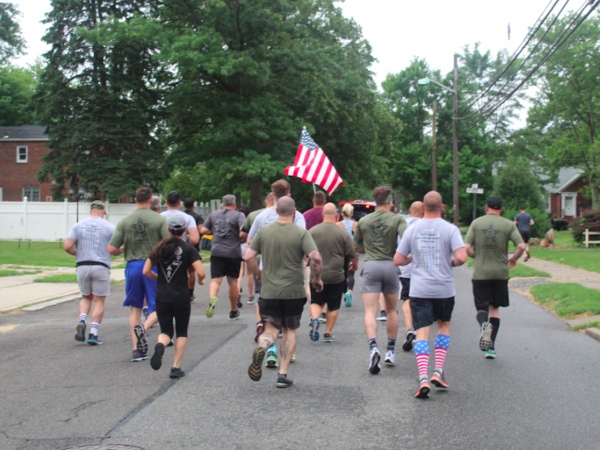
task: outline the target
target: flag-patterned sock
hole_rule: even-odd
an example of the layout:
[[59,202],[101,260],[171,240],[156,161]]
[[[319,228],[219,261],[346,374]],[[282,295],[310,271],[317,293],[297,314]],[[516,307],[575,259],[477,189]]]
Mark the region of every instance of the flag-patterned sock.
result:
[[435,348],[435,366],[436,370],[443,371],[444,364],[447,352],[449,348],[450,340],[450,336],[441,334],[436,335]]
[[414,351],[417,361],[419,373],[419,378],[427,378],[428,371],[429,355],[430,351],[429,344],[427,340],[419,340],[414,342]]

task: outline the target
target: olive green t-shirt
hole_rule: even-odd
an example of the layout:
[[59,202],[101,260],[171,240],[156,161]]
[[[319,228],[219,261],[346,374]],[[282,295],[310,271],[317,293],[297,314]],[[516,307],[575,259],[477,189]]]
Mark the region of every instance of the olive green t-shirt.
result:
[[167,221],[164,217],[148,208],[138,208],[117,223],[114,234],[109,244],[118,248],[124,246],[124,255],[125,261],[140,260],[144,260],[148,258],[153,247],[164,238],[170,237]]
[[509,277],[508,258],[508,242],[512,241],[515,246],[523,242],[517,228],[513,222],[496,214],[487,214],[472,222],[465,239],[465,242],[471,245],[475,253],[473,280],[507,280]]
[[357,228],[354,234],[354,244],[358,247],[364,247],[365,253],[365,260],[393,260],[398,244],[398,237],[401,237],[407,227],[407,221],[401,216],[388,211],[376,211],[363,217],[359,220]]
[[321,277],[324,284],[336,284],[345,281],[345,273],[344,269],[346,260],[352,259],[357,256],[352,246],[352,241],[348,233],[334,223],[324,222],[311,228],[309,232],[313,238],[321,256],[323,262],[322,275]]
[[304,256],[318,249],[309,232],[292,223],[285,223],[275,222],[268,225],[261,227],[249,247],[261,254],[263,263],[261,297],[267,299],[298,299],[307,297],[304,282],[304,266],[303,262]]
[[261,212],[265,210],[265,208],[261,208],[252,212],[247,216],[241,229],[243,232],[247,233],[249,232],[251,227],[254,220]]

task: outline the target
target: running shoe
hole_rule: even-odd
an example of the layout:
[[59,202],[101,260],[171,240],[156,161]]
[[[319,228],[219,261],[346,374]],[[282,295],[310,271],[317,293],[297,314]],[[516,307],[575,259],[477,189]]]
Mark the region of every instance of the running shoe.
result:
[[185,376],[185,372],[179,368],[171,368],[170,374],[169,377],[173,379],[176,379],[181,378]]
[[418,390],[415,396],[417,398],[425,399],[428,398],[431,388],[428,379],[424,377],[420,379],[419,384]]
[[293,380],[290,379],[286,376],[288,375],[278,374],[277,384],[277,388],[287,388],[293,385]]
[[529,257],[525,257],[524,260],[524,262],[526,262],[531,258]]
[[103,343],[103,341],[96,335],[94,335],[90,333],[88,338],[87,340],[87,344],[92,345],[102,345]]
[[264,329],[264,323],[261,321],[260,321],[256,323],[256,334],[254,339],[255,341],[255,343],[257,343],[260,336],[263,333]]
[[380,365],[380,355],[379,350],[375,347],[371,349],[370,353],[370,357],[369,372],[374,375],[378,374],[381,370]]
[[495,359],[497,355],[494,349],[488,349],[485,354],[485,358],[488,359]]
[[241,302],[242,296],[241,294],[242,292],[241,288],[238,295],[237,307],[240,308],[244,307],[243,306],[243,303]]
[[265,349],[258,347],[254,349],[252,356],[252,362],[248,369],[248,374],[251,380],[255,381],[259,381],[262,376],[262,363],[264,359],[265,355]]
[[229,319],[232,320],[237,320],[239,318],[240,314],[239,309],[235,311],[231,311],[229,315]]
[[148,359],[147,353],[143,353],[138,350],[134,350],[132,353],[131,361],[134,362],[142,361],[146,359]]
[[408,352],[412,350],[413,346],[413,342],[416,338],[416,334],[414,330],[411,329],[406,332],[406,337],[405,341],[402,346],[403,350]]
[[344,294],[345,306],[347,307],[351,307],[352,305],[352,293],[349,291],[348,291]]
[[377,318],[375,319],[378,321],[387,321],[387,315],[386,311],[380,311],[380,312]]
[[320,317],[319,316],[319,321],[325,323],[326,323],[327,319],[326,318],[326,313],[322,313]]
[[215,313],[215,309],[218,303],[218,298],[213,296],[210,300],[205,312],[206,316],[206,317],[211,318],[213,317]]
[[443,371],[439,369],[435,369],[431,377],[431,383],[438,388],[442,388],[447,389],[448,385],[445,381],[445,379]]
[[320,336],[319,331],[320,322],[318,318],[314,318],[310,320],[310,322],[309,327],[310,325],[309,338],[313,341],[318,341]]
[[291,361],[291,363],[294,363],[296,360],[296,355],[295,352],[292,356]]
[[332,343],[335,341],[335,337],[331,334],[329,333],[325,333],[324,336],[324,343]]
[[76,340],[81,342],[85,341],[85,333],[87,325],[86,325],[85,321],[82,320],[77,324],[76,329],[76,333],[75,338]]
[[395,354],[393,350],[387,350],[386,355],[384,361],[385,364],[389,366],[395,366],[396,364],[396,359]]
[[160,343],[156,343],[154,353],[152,356],[150,362],[151,367],[155,370],[159,370],[162,364],[162,359],[164,354],[165,348],[164,344]]
[[146,354],[148,350],[148,345],[145,334],[144,327],[140,324],[138,324],[134,326],[134,333],[137,339],[136,348],[140,353]]
[[484,322],[481,327],[481,333],[479,343],[479,347],[481,351],[486,351],[491,348],[492,342],[491,337],[492,333],[493,325],[489,322]]
[[148,307],[147,306],[143,306],[142,311],[143,317],[144,315],[144,320],[147,320],[149,313]]
[[247,304],[252,305],[250,304],[254,304],[255,300],[255,296],[253,295],[251,296],[249,296],[247,303]]
[[269,349],[266,354],[267,356],[266,362],[266,366],[269,368],[277,368],[278,366],[278,360],[277,356],[276,351]]

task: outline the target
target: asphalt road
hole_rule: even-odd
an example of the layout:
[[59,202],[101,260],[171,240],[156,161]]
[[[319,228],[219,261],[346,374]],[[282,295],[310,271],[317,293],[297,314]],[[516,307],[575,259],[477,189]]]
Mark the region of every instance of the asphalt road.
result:
[[[153,372],[148,362],[130,363],[131,345],[127,329],[127,310],[120,306],[125,292],[122,286],[114,288],[101,329],[102,346],[92,347],[73,340],[78,317],[77,302],[69,302],[35,312],[0,315],[1,369],[0,449],[60,449],[81,446],[100,449],[124,444],[149,449],[202,449],[307,448],[352,449],[366,448],[583,449],[600,448],[600,430],[598,426],[600,342],[572,330],[554,316],[518,294],[511,293],[511,307],[503,311],[496,360],[486,360],[478,347],[479,332],[474,316],[470,282],[471,268],[456,268],[457,299],[446,366],[447,392],[433,391],[429,400],[414,399],[418,378],[414,354],[398,351],[398,367],[384,367],[377,377],[368,373],[368,348],[362,323],[364,310],[358,298],[351,308],[342,307],[333,345],[308,340],[307,307],[298,339],[297,357],[288,374],[297,383],[289,389],[276,389],[276,370],[265,368],[262,381],[252,382],[246,372],[254,345],[254,308],[244,305],[240,319],[230,322],[224,286],[215,317],[209,320],[203,315],[207,299],[207,287],[197,287],[187,351],[182,366],[188,375],[179,381],[167,378],[173,351],[168,348],[162,369]],[[385,349],[385,329],[379,325],[380,349]],[[151,331],[150,342],[154,342],[159,330]],[[360,276],[355,290],[360,293]]]

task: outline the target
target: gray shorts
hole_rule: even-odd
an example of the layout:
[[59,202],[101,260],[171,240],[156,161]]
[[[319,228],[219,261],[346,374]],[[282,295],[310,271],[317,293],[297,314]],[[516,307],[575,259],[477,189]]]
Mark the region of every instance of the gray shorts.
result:
[[78,284],[81,294],[85,296],[92,294],[99,296],[106,296],[110,295],[110,269],[101,265],[81,265],[76,268]]
[[362,282],[362,293],[373,293],[398,294],[400,290],[399,285],[398,268],[394,265],[392,260],[370,260],[365,262],[361,272]]

